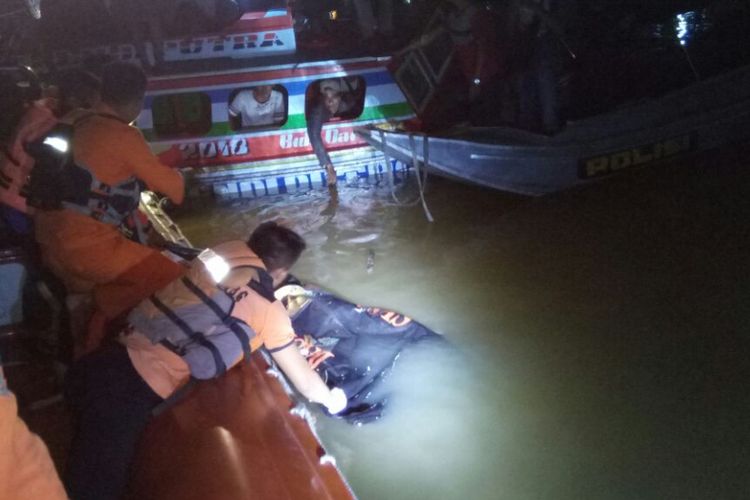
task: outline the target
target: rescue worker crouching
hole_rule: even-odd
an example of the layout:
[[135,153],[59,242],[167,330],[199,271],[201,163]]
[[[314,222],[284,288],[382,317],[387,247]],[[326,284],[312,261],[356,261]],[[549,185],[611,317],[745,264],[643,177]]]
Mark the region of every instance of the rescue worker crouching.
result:
[[142,186],[162,193],[175,203],[181,203],[184,195],[184,181],[178,172],[162,164],[151,152],[141,132],[130,124],[142,111],[147,80],[141,69],[131,64],[116,62],[103,67],[101,99],[91,110],[74,110],[60,121],[72,128],[72,162],[53,174],[37,172],[38,164],[32,173],[30,190],[32,194],[42,192],[52,199],[37,199],[39,209],[34,213],[35,234],[44,263],[58,276],[72,293],[93,292],[94,303],[105,319],[112,319],[123,313],[179,275],[183,268],[147,246],[128,240],[117,228],[137,211]]
[[127,481],[128,470],[138,438],[154,411],[162,409],[166,401],[193,378],[205,379],[219,376],[263,345],[292,384],[303,396],[326,407],[330,413],[338,413],[346,407],[347,397],[340,388],[329,389],[296,348],[294,330],[284,307],[273,295],[273,288],[284,280],[305,247],[304,241],[297,233],[274,223],[264,223],[254,231],[247,242],[230,241],[203,252],[183,275],[140,303],[128,316],[129,328],[118,341],[83,357],[71,368],[66,392],[76,419],[77,432],[72,443],[66,485],[73,499],[91,498],[101,500],[119,497]]

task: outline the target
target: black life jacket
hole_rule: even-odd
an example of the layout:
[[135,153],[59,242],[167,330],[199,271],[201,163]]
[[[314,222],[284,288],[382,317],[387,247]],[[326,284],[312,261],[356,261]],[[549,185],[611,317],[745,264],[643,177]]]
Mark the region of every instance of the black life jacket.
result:
[[[91,112],[77,118],[72,124],[60,123],[47,135],[28,147],[29,152],[35,159],[35,164],[32,170],[25,194],[29,205],[46,210],[67,209],[81,213],[109,225],[120,226],[138,207],[143,184],[134,175],[116,184],[110,185],[99,180],[87,166],[76,162],[72,152],[72,145],[75,128],[94,116],[123,121],[112,115]],[[64,153],[54,147],[54,139],[67,142],[67,149]]]

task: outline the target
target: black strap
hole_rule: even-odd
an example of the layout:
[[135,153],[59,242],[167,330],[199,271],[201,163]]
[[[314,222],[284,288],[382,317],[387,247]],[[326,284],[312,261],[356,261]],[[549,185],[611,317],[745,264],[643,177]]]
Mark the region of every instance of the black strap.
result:
[[170,319],[175,325],[179,327],[188,338],[192,338],[194,332],[187,323],[176,315],[170,308],[154,295],[148,298],[154,305],[158,309]]
[[155,407],[151,411],[152,416],[156,417],[172,407],[186,396],[192,389],[196,383],[196,379],[191,377],[187,383],[175,391]]
[[[193,332],[189,325],[183,320],[170,308],[154,295],[148,299],[177,326],[180,328],[187,337],[197,342],[202,346],[208,349],[211,353],[215,363],[217,375],[223,374],[226,370],[226,366],[217,348],[213,344],[206,340],[205,336],[199,332]],[[167,347],[172,346],[171,350],[181,356],[185,353],[180,353],[178,349],[172,344],[166,341],[161,343]]]
[[270,302],[274,302],[277,300],[274,294],[273,287],[273,279],[267,271],[261,267],[250,265],[240,265],[232,268],[232,270],[236,269],[249,268],[256,270],[260,281],[258,281],[251,279],[246,285]]
[[184,355],[184,350],[179,348],[174,344],[168,340],[164,339],[159,342],[159,343],[171,351],[180,356]]
[[267,287],[263,286],[263,284],[255,280],[250,280],[247,285],[253,290],[260,295],[270,302],[274,302],[276,299],[272,292],[269,292]]
[[221,375],[226,372],[226,366],[217,347],[212,343],[200,332],[194,333],[192,338],[202,346],[209,350],[213,356],[215,365],[217,369],[217,376]]
[[246,333],[237,322],[238,320],[223,311],[220,306],[207,295],[194,283],[188,277],[183,277],[181,281],[192,292],[201,299],[204,304],[209,307],[224,324],[228,326],[238,339],[241,345],[244,355],[246,361],[249,362],[251,353],[250,346],[250,339]]

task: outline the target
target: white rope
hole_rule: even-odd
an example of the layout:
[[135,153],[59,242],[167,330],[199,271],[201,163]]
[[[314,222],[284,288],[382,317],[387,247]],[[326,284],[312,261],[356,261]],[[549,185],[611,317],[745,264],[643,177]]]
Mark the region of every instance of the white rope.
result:
[[390,160],[387,150],[386,137],[383,130],[379,128],[378,132],[379,132],[385,164],[388,171],[389,186],[391,191],[391,195],[396,206],[406,207],[415,205],[420,200],[416,199],[406,203],[399,200],[395,192],[395,170],[392,166]]
[[[414,200],[406,202],[399,200],[395,192],[395,188],[394,179],[395,173],[391,167],[390,160],[387,150],[387,140],[383,130],[379,129],[379,134],[385,161],[387,166],[390,170],[390,180],[391,195],[396,206],[405,207],[414,206],[421,201],[426,217],[430,223],[435,221],[427,206],[424,196],[424,192],[426,188],[427,172],[425,169],[424,184],[420,172],[419,163],[417,159],[413,136],[410,133],[410,147],[412,154],[412,160],[417,178],[419,192],[417,197]],[[423,136],[423,158],[427,160],[429,153],[427,136]]]
[[[434,219],[426,203],[424,196],[424,189],[419,168],[419,163],[416,154],[416,148],[413,134],[409,134],[409,139],[413,162],[415,167],[419,191],[419,198],[421,201],[426,218],[430,222],[434,222]],[[429,153],[428,144],[428,137],[422,134],[423,146],[423,160],[425,167],[428,163],[428,157]],[[425,185],[426,183],[426,174],[425,176]]]
[[0,14],[0,18],[8,17],[13,16],[21,12],[24,12],[28,9],[19,9],[12,11],[2,14]]
[[680,42],[680,46],[682,50],[682,51],[685,56],[694,75],[696,81],[700,81],[701,79],[700,75],[697,70],[693,63],[692,59],[686,47],[681,43]]

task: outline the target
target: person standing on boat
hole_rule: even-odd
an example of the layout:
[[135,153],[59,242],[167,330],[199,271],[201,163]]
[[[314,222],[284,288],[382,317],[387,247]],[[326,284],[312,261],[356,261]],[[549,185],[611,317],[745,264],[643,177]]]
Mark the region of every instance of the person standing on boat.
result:
[[[551,15],[554,9],[553,0],[513,0],[509,18],[508,28],[515,48],[510,63],[516,94],[518,98],[518,115],[517,124],[520,128],[549,135],[558,132],[562,126],[560,114],[560,95],[557,78],[561,70],[563,58],[561,48],[565,47],[563,28]],[[570,52],[571,57],[575,56]]]
[[[384,46],[394,37],[393,10],[393,0],[353,0],[355,10],[357,25],[362,38],[361,42],[365,47]],[[377,19],[375,15],[374,6],[377,10]]]
[[273,125],[279,125],[284,121],[285,113],[284,97],[281,92],[274,90],[271,85],[262,85],[238,92],[229,106],[228,110],[233,123],[238,119],[241,123],[240,127],[255,127]]
[[293,386],[306,398],[325,407],[333,415],[347,408],[347,395],[340,389],[328,387],[300,353],[295,344],[295,332],[283,304],[274,297],[274,288],[284,281],[307,244],[298,234],[273,222],[266,222],[255,229],[247,241],[230,241],[201,252],[182,276],[140,303],[128,316],[129,326],[119,340],[83,357],[70,370],[65,391],[76,421],[76,433],[73,439],[65,483],[71,498],[104,500],[119,498],[127,482],[128,471],[138,439],[153,413],[160,413],[182,395],[190,379],[206,380],[220,376],[262,346],[266,348]]
[[[506,63],[510,49],[501,27],[505,14],[504,7],[491,7],[488,2],[476,0],[447,0],[438,6],[429,24],[431,28],[412,43],[400,50],[396,56],[400,57],[417,48],[426,48],[447,34],[452,42],[452,49],[443,56],[458,68],[457,77],[449,83],[440,81],[439,88],[450,88],[451,92],[440,93],[441,103],[451,120],[468,120],[474,125],[495,125],[507,95],[505,81]],[[451,78],[452,72],[447,72],[445,78]]]
[[344,78],[322,80],[319,85],[319,94],[315,96],[307,116],[307,132],[311,145],[320,165],[326,171],[326,178],[328,186],[334,186],[337,181],[337,174],[323,141],[322,136],[323,124],[335,117],[341,116],[351,110],[353,106],[350,99],[358,83],[356,79],[351,82]]
[[62,280],[69,293],[92,293],[95,305],[105,319],[115,318],[170,281],[182,271],[181,267],[154,249],[127,239],[117,228],[138,210],[142,185],[164,194],[174,203],[181,203],[184,195],[184,181],[178,172],[160,163],[150,150],[140,131],[131,125],[142,109],[146,85],[146,77],[140,68],[130,64],[116,62],[105,66],[102,77],[101,100],[92,110],[76,110],[62,119],[73,129],[71,141],[72,162],[57,175],[38,175],[40,191],[49,194],[52,199],[44,200],[34,214],[35,234],[45,265]]
[[497,119],[504,95],[504,77],[508,48],[500,34],[501,16],[497,9],[491,9],[487,3],[471,0],[449,0],[452,7],[446,11],[445,26],[454,44],[456,61],[464,77],[464,84],[468,87],[466,94],[469,121],[474,125],[488,125]]

